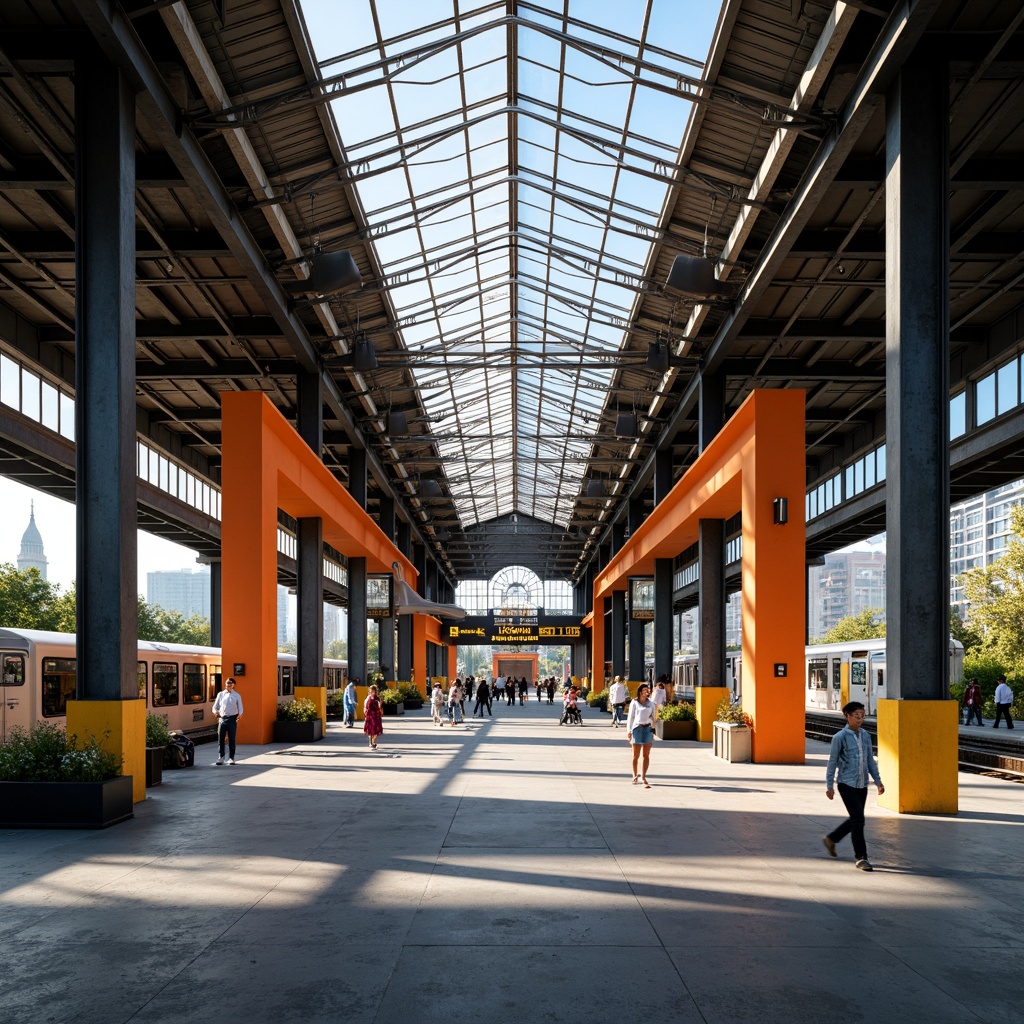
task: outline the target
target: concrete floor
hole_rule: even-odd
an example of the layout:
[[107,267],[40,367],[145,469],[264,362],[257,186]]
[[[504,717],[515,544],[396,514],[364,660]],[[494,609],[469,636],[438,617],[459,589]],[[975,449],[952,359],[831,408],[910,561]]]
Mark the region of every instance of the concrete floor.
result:
[[655,743],[649,790],[631,786],[625,733],[590,711],[584,729],[557,726],[558,709],[530,703],[524,708],[495,707],[495,719],[435,729],[424,710],[387,722],[379,753],[368,753],[362,733],[331,724],[325,741],[307,748],[241,747],[237,766],[211,767],[215,749],[201,746],[196,769],[167,773],[131,821],[101,832],[0,832],[0,1018],[5,1024],[216,1021],[220,1024],[339,1021],[384,1024],[671,1021],[728,1024],[1014,1022],[1024,1020],[1024,832],[1024,786],[962,773],[959,817],[897,816],[868,803],[871,875],[854,870],[848,839],[837,862],[827,857],[819,838],[839,820],[841,805],[823,797],[826,745],[809,740],[804,766],[727,765],[696,743]]

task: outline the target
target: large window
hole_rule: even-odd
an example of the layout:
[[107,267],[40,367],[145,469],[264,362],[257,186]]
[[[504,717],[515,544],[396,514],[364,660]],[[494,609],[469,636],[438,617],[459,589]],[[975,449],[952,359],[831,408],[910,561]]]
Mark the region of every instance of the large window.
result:
[[76,686],[76,659],[44,658],[42,666],[42,712],[45,717],[65,716],[67,700],[75,696]]
[[152,706],[157,707],[177,706],[179,702],[179,676],[178,665],[174,663],[164,663],[154,662],[152,668],[152,691],[153,695]]
[[2,662],[2,679],[4,687],[13,686],[23,686],[25,681],[25,660],[22,655],[14,654],[4,654]]
[[204,703],[206,686],[206,666],[198,663],[185,663],[183,667],[184,699],[184,704]]

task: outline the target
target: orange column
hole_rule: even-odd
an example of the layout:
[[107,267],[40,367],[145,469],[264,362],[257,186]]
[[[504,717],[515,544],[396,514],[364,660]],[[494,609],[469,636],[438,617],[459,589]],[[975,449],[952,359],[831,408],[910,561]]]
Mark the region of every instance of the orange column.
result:
[[594,692],[600,691],[604,685],[605,639],[605,620],[604,609],[605,597],[596,597],[594,601],[594,608],[591,621],[591,647],[590,690]]
[[457,646],[453,644],[448,646],[448,663],[447,672],[449,683],[457,676]]
[[413,667],[414,679],[418,687],[428,687],[430,681],[427,668],[427,616],[415,613],[412,617],[413,631]]
[[[752,760],[763,763],[803,763],[805,750],[804,715],[805,562],[804,395],[801,391],[774,391],[769,402],[758,402],[761,393],[755,393],[757,431],[743,448],[742,495],[743,709],[753,718]],[[783,525],[774,523],[774,499],[786,498],[789,520]],[[779,452],[800,452],[801,458],[779,458]]]
[[[245,710],[238,727],[238,740],[243,743],[270,743],[277,705],[277,485],[274,459],[267,456],[265,431],[252,430],[252,421],[229,403],[223,404],[223,446],[232,456],[222,462],[222,591],[226,599],[222,603],[223,677],[234,675]],[[244,675],[234,673],[235,664],[244,664]]]

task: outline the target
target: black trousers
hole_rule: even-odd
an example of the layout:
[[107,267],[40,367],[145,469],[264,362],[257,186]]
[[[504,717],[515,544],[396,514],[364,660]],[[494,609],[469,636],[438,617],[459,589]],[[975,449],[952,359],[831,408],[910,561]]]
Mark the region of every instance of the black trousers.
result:
[[966,718],[966,724],[969,725],[972,723],[972,719],[976,716],[978,725],[982,726],[983,724],[980,704],[966,706],[967,715]]
[[237,717],[239,716],[235,715],[220,718],[218,724],[218,733],[219,755],[222,760],[225,754],[225,735],[227,739],[229,747],[229,758],[234,759],[236,751]]
[[476,717],[478,712],[480,713],[480,717],[483,717],[483,713],[482,708],[486,708],[488,715],[492,715],[489,701],[484,701],[480,699],[477,699],[473,712],[473,717]]
[[861,789],[838,783],[837,788],[849,815],[848,819],[829,834],[829,838],[836,844],[849,833],[851,836],[856,860],[867,858],[867,852],[864,834],[864,810],[868,792],[867,788]]
[[1011,704],[995,704],[996,714],[994,728],[998,728],[1001,719],[1004,715],[1007,727],[1012,730],[1014,727],[1010,713]]

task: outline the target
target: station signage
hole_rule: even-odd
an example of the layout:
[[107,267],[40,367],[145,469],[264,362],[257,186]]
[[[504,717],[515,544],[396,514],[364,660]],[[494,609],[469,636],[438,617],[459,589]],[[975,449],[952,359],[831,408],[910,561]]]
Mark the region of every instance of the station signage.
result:
[[583,634],[580,618],[572,616],[542,615],[493,615],[471,616],[457,623],[446,624],[442,628],[442,638],[452,644],[469,645],[516,644],[520,643],[549,644],[555,645],[571,643],[580,639]]

